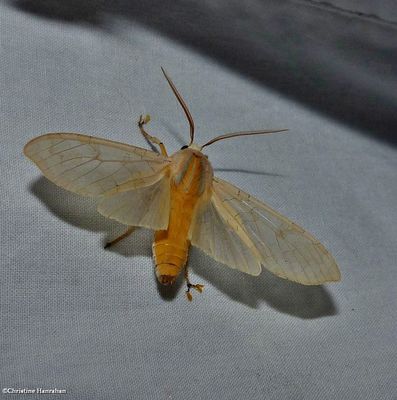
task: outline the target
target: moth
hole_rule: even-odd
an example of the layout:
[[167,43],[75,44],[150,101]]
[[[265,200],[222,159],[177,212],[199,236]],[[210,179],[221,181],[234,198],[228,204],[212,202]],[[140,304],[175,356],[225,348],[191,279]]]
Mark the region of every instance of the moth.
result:
[[195,246],[217,261],[230,267],[255,276],[260,274],[262,266],[279,277],[306,285],[320,285],[328,281],[340,281],[340,272],[334,259],[322,244],[309,233],[259,200],[213,174],[213,169],[207,157],[202,151],[205,147],[224,139],[241,136],[276,133],[284,130],[268,130],[228,133],[217,137],[200,146],[194,142],[195,127],[192,116],[185,102],[172,81],[162,67],[163,73],[186,116],[190,127],[190,143],[169,157],[165,145],[160,140],[146,131],[145,126],[150,120],[150,116],[140,117],[138,127],[147,141],[159,146],[159,153],[130,145],[76,133],[50,133],[34,138],[24,146],[24,154],[33,161],[50,181],[67,190],[85,196],[93,196],[99,199],[98,210],[101,214],[128,226],[126,232],[106,245],[110,246],[128,236],[136,226],[154,229],[153,253],[157,278],[162,285],[172,285],[184,269],[187,288],[186,292],[188,299],[192,299],[191,288],[201,292],[204,285],[191,283],[188,276],[187,261],[190,244]]

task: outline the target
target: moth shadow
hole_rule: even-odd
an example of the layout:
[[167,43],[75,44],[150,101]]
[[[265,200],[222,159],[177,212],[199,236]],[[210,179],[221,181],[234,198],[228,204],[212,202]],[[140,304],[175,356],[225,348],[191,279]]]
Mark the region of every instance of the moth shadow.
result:
[[[164,126],[166,130],[164,134],[164,136],[162,133],[161,137],[166,136],[166,134],[169,134],[174,137],[177,142],[180,146],[187,145],[189,141],[189,134],[187,134],[185,138],[177,129],[166,121],[165,120],[161,120],[162,125]],[[165,144],[167,141],[165,138],[164,140]],[[174,150],[176,151],[180,149],[179,148]]]
[[245,174],[256,175],[281,178],[287,176],[283,174],[269,172],[256,170],[252,170],[237,168],[214,168],[214,172],[230,172],[241,173]]
[[[104,217],[96,211],[96,201],[91,198],[83,197],[65,190],[57,186],[42,176],[30,185],[30,192],[36,197],[59,219],[78,228],[93,232],[104,232],[104,237],[102,247],[108,242],[118,236],[126,230],[125,226],[110,219]],[[105,250],[102,248],[102,251],[112,251],[125,257],[144,256],[151,257],[152,252],[151,247],[153,239],[153,233],[149,230],[137,227],[132,233],[130,237],[126,238]],[[153,278],[157,284],[157,288],[160,295],[165,301],[171,301],[176,297],[180,290],[183,283],[183,278],[181,275],[174,284],[170,286],[164,286],[160,284],[155,276],[153,267]]]
[[[190,253],[190,265],[195,272],[204,279],[208,281],[232,299],[253,308],[258,307],[262,301],[281,312],[302,318],[317,318],[337,314],[337,309],[330,295],[323,286],[304,286],[278,278],[264,270],[259,277],[253,277],[231,269],[225,268],[209,257],[192,247]],[[52,183],[44,177],[40,177],[30,185],[30,192],[44,204],[51,213],[61,220],[78,228],[94,232],[103,232],[105,236],[102,245],[120,235],[125,230],[125,226],[104,217],[96,211],[96,203],[92,198],[83,197],[65,190]],[[141,256],[147,256],[151,254],[152,232],[145,229],[137,228],[130,236],[106,250],[114,252],[126,257]],[[172,286],[164,286],[158,283],[155,277],[159,294],[165,301],[172,301],[180,291],[183,283],[183,277],[181,276]]]
[[308,286],[302,285],[279,278],[264,269],[258,277],[248,275],[221,265],[196,249],[191,248],[190,265],[194,272],[209,282],[232,299],[253,308],[259,307],[260,303],[263,301],[273,308],[283,313],[304,319],[313,319],[337,314],[337,308],[329,292],[322,286]]
[[[102,251],[112,251],[125,257],[144,256],[151,257],[152,252],[151,247],[153,239],[153,233],[149,230],[137,227],[132,233],[130,237],[126,238],[105,250],[103,248],[106,243],[118,236],[126,230],[125,226],[113,220],[104,217],[96,211],[96,201],[91,198],[83,197],[63,189],[57,186],[44,177],[42,175],[30,185],[30,192],[54,215],[61,220],[78,228],[96,233],[100,232],[104,232],[104,238],[101,244]],[[165,301],[171,301],[178,295],[183,283],[183,276],[180,276],[174,284],[170,286],[164,286],[160,284],[155,276],[153,267],[153,277],[157,284],[157,288],[160,295]]]
[[137,228],[132,232],[131,236],[121,241],[105,250],[103,248],[106,243],[119,236],[126,230],[125,226],[113,220],[104,217],[96,211],[96,206],[97,202],[91,198],[83,197],[65,190],[57,186],[42,176],[30,185],[30,192],[44,204],[49,211],[61,220],[78,228],[93,232],[104,232],[104,238],[101,245],[103,251],[111,251],[126,257],[136,256],[151,255],[151,250],[152,234],[149,230]]

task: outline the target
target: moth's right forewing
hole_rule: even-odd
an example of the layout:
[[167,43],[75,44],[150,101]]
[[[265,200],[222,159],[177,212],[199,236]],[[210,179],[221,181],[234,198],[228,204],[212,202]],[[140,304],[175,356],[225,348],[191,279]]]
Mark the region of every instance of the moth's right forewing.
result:
[[[337,264],[331,255],[320,242],[309,233],[265,204],[232,185],[218,178],[214,178],[213,187],[213,192],[219,200],[214,203],[218,213],[232,216],[233,221],[250,239],[260,257],[260,261],[264,267],[280,277],[308,285],[316,285],[331,281],[340,281],[340,274]],[[223,219],[223,223],[228,222]]]

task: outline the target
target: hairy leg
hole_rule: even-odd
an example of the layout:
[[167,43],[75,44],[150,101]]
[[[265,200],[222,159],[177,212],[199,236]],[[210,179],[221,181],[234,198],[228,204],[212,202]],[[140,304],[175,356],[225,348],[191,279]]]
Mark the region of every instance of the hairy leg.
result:
[[138,122],[138,126],[141,132],[146,139],[150,142],[156,144],[160,147],[161,154],[167,157],[168,157],[168,155],[164,144],[157,138],[151,135],[145,131],[144,126],[146,124],[150,121],[150,116],[148,115],[147,114],[144,118],[141,114],[139,121]]

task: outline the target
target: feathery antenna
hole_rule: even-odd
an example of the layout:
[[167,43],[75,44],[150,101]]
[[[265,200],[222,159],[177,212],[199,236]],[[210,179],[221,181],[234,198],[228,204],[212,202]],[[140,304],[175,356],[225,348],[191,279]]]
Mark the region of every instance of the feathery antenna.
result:
[[165,71],[163,67],[161,67],[161,69],[166,79],[177,99],[179,103],[183,109],[188,120],[190,128],[190,141],[189,146],[193,143],[194,137],[194,122],[191,114],[189,110],[187,105],[180,94],[176,88],[174,84]]
[[248,131],[229,133],[218,136],[201,146],[201,149],[214,143],[221,140],[235,137],[252,135],[269,134],[278,133],[288,131],[288,129],[282,129],[278,130],[273,130],[253,131]]

